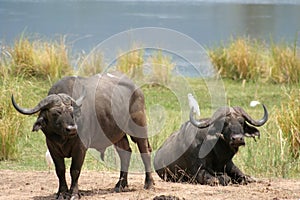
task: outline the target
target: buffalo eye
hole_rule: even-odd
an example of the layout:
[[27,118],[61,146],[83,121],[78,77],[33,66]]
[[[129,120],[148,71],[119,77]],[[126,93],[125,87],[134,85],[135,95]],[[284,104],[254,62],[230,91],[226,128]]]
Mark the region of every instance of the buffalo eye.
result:
[[240,124],[243,125],[245,120],[243,119],[245,118],[239,117],[237,119]]

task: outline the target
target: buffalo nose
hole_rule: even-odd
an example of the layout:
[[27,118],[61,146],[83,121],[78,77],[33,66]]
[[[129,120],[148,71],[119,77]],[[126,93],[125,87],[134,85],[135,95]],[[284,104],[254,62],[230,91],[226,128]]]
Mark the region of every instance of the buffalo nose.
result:
[[232,135],[231,139],[232,143],[243,145],[245,144],[243,135],[241,134],[235,134],[237,135]]
[[77,131],[77,126],[75,125],[69,125],[66,127],[66,131],[70,134],[75,134]]

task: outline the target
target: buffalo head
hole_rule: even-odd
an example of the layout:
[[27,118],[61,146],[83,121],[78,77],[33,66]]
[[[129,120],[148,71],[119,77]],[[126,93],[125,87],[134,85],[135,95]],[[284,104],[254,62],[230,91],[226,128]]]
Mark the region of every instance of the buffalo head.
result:
[[48,96],[39,102],[38,105],[31,109],[21,108],[15,101],[12,95],[12,103],[15,109],[19,112],[26,115],[31,115],[40,112],[37,121],[34,123],[32,131],[37,131],[41,128],[45,134],[49,134],[54,133],[63,136],[73,136],[77,134],[77,126],[75,120],[80,114],[80,109],[83,98],[83,96],[76,101],[68,95],[60,93],[62,94],[52,94]]
[[204,120],[197,121],[193,117],[193,111],[191,108],[190,117],[190,122],[195,126],[199,128],[203,128],[210,127],[212,133],[215,134],[225,141],[234,151],[237,151],[239,146],[245,145],[244,137],[251,137],[255,138],[255,136],[260,136],[260,132],[256,127],[261,126],[267,122],[268,118],[268,112],[265,106],[266,105],[262,105],[264,110],[264,114],[263,118],[259,120],[255,120],[245,111],[240,107],[224,107],[220,108],[215,112],[211,118]]

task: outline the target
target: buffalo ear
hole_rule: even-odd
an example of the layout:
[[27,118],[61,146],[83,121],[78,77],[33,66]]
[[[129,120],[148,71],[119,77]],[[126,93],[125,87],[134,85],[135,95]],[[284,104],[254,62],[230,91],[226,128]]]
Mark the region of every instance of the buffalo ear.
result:
[[37,131],[43,127],[45,126],[45,122],[44,117],[39,117],[35,123],[34,124],[32,130],[32,132]]
[[253,137],[258,136],[258,138],[260,137],[260,133],[258,129],[254,127],[250,126],[247,124],[246,124],[244,128],[244,132],[246,137],[251,137],[255,138]]

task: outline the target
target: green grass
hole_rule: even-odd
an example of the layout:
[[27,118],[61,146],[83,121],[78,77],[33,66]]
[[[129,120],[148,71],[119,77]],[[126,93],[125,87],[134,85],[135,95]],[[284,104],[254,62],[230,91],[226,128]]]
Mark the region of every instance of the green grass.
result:
[[[277,177],[300,178],[300,167],[299,148],[298,144],[293,142],[299,132],[299,83],[297,79],[291,78],[277,81],[268,74],[256,74],[257,68],[248,69],[249,66],[255,66],[261,57],[260,43],[245,41],[233,41],[230,48],[232,57],[244,56],[243,63],[239,58],[230,64],[241,71],[228,71],[224,74],[223,82],[226,95],[225,104],[232,106],[241,106],[255,118],[259,118],[263,115],[261,107],[251,108],[249,104],[251,100],[258,100],[266,105],[271,115],[267,124],[260,128],[261,138],[255,142],[252,138],[246,139],[246,146],[241,148],[234,160],[239,167],[248,174],[259,177]],[[40,99],[46,96],[48,90],[56,79],[68,73],[57,69],[60,58],[65,56],[66,51],[61,51],[53,64],[49,65],[49,71],[54,71],[53,76],[30,71],[33,67],[44,51],[43,43],[39,43],[36,48],[29,40],[21,38],[19,42],[23,50],[17,55],[18,59],[13,57],[14,51],[10,52],[11,57],[3,54],[0,60],[0,132],[1,146],[0,169],[29,170],[48,170],[44,157],[46,150],[45,137],[42,132],[30,132],[37,115],[25,116],[17,113],[12,107],[10,98],[13,93],[18,103],[24,107],[31,107],[37,104]],[[150,142],[154,150],[160,147],[167,137],[179,128],[183,122],[188,120],[189,111],[186,94],[182,91],[192,91],[199,103],[202,117],[210,117],[215,108],[212,108],[212,94],[218,92],[220,88],[210,91],[207,84],[209,80],[193,78],[186,78],[182,80],[178,77],[170,77],[167,84],[147,85],[142,86],[145,96],[150,138]],[[99,155],[93,151],[89,149],[83,168],[91,170],[106,170],[118,168],[118,159],[113,148],[109,148],[106,153],[106,162],[99,161]],[[131,165],[133,170],[143,170],[136,145],[132,144],[133,153]],[[298,63],[297,58],[287,55],[296,55],[296,50],[289,54],[282,53],[282,57],[275,63],[289,63],[284,66],[299,66],[290,63]],[[279,56],[275,49],[270,58],[270,52],[262,55],[268,57],[263,62],[272,61]],[[91,62],[100,64],[96,69],[101,71],[102,59],[99,53]],[[142,63],[138,52],[132,52],[135,61]],[[92,68],[87,71],[80,71],[84,74],[92,74],[97,72]],[[123,62],[130,63],[127,58],[120,58],[119,64]],[[224,59],[222,64],[230,62]],[[227,57],[218,56],[221,60]],[[293,49],[289,46],[287,52]],[[68,167],[71,161],[67,159]],[[223,53],[227,55],[227,48]],[[25,71],[19,73],[17,69]],[[69,60],[63,63],[69,64]],[[241,47],[245,48],[238,52]],[[250,56],[249,52],[255,54]],[[15,48],[20,47],[16,44]],[[59,52],[55,50],[50,52]],[[64,46],[63,42],[60,47]],[[84,63],[88,65],[92,63]]]
[[[270,118],[267,124],[260,128],[261,134],[261,138],[256,142],[251,139],[246,139],[247,146],[241,148],[239,152],[234,159],[238,166],[247,173],[259,177],[299,177],[300,166],[300,162],[299,158],[294,158],[291,154],[285,139],[280,138],[280,134],[279,129],[276,123],[276,113],[282,102],[288,102],[288,97],[282,94],[282,86],[275,84],[258,84],[251,82],[244,84],[242,82],[225,79],[224,83],[227,95],[228,103],[233,106],[241,106],[248,112],[255,117],[260,118],[263,110],[260,107],[254,108],[249,107],[249,102],[254,99],[259,100],[268,107],[270,114]],[[149,117],[153,116],[157,117],[162,115],[163,120],[154,118],[148,118],[150,138],[150,142],[154,150],[158,148],[171,133],[179,129],[182,121],[181,116],[181,108],[177,97],[169,89],[162,87],[145,86],[143,89],[146,98],[147,114]],[[23,127],[19,130],[23,132],[18,140],[17,148],[20,153],[18,160],[0,161],[0,169],[33,170],[48,170],[44,157],[46,149],[45,138],[42,132],[30,132],[31,128],[36,116],[23,116],[18,114],[12,110],[19,120],[25,121]],[[118,168],[118,158],[111,148],[107,153],[115,156],[106,156],[107,158],[111,157],[115,163],[109,166],[101,161],[99,161],[99,157],[89,151],[83,168],[91,170],[104,170]],[[199,101],[203,117],[208,117],[212,114],[209,108],[210,100],[210,96],[204,95],[202,90],[201,81],[196,79],[190,79],[189,82],[191,88],[195,91],[195,95]],[[30,106],[35,105],[39,96],[35,94],[37,85],[33,84],[26,92],[16,98],[21,105]],[[139,170],[141,167],[138,151],[134,144],[132,144],[134,154],[132,158],[133,160],[131,164],[133,170]],[[30,100],[25,102],[23,98],[29,98]],[[40,95],[44,94],[44,91],[39,91]],[[292,88],[297,86],[287,86]],[[164,109],[163,113],[160,108]]]

